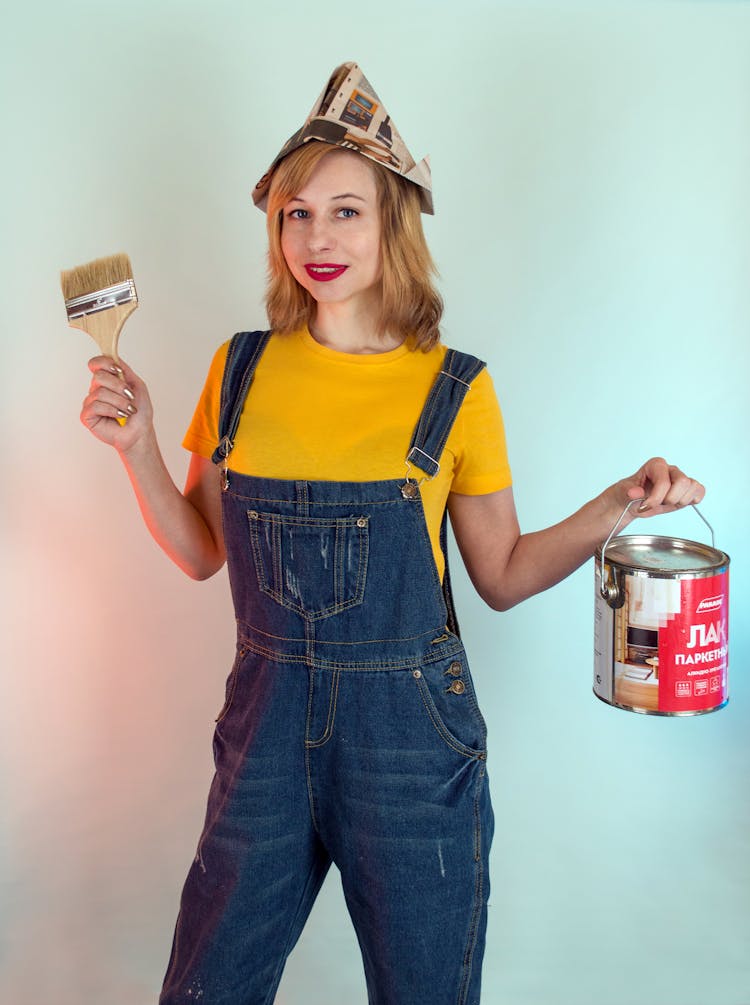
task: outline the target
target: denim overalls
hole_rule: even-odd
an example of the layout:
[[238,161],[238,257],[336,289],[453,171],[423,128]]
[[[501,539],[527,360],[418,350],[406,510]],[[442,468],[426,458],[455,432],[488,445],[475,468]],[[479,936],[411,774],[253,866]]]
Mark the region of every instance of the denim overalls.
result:
[[[225,470],[244,400],[269,334],[241,332],[230,344],[222,390],[219,446],[213,459],[224,463],[223,524],[237,625],[237,651],[214,737],[215,775],[209,795],[206,822],[184,891],[161,1004],[272,1005],[287,957],[298,938],[332,860],[340,870],[345,898],[361,946],[370,1005],[478,1005],[489,887],[488,860],[493,824],[486,774],[486,732],[453,613],[447,569],[441,586],[426,526],[418,482],[411,476],[371,482],[295,481],[248,476]],[[484,363],[449,349],[414,433],[406,462],[433,476],[454,420],[470,384]]]

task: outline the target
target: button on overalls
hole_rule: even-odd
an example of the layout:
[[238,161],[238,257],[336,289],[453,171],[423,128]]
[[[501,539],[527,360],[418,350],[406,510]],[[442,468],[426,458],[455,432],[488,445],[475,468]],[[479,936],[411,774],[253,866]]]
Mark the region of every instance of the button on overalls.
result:
[[[371,1005],[478,1005],[489,887],[488,860],[493,824],[486,774],[486,732],[453,613],[447,569],[441,586],[430,543],[417,481],[411,476],[371,482],[295,481],[248,476],[226,470],[226,461],[267,333],[240,333],[230,345],[222,389],[219,447],[213,459],[225,462],[223,518],[229,573],[237,621],[237,651],[214,736],[215,774],[209,796],[205,826],[183,893],[161,1004],[272,1005],[287,957],[298,938],[331,862],[340,870],[345,897],[361,948]],[[466,391],[483,364],[470,356],[449,351],[416,426],[407,460],[432,476]]]

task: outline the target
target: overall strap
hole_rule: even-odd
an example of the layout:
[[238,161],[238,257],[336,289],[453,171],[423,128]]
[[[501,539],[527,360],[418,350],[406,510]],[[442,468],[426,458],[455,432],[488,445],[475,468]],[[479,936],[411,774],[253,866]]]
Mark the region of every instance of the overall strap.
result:
[[[470,355],[450,349],[446,354],[442,368],[433,385],[413,434],[406,463],[416,465],[431,478],[440,471],[440,459],[455,419],[472,382],[485,366],[484,362]],[[448,561],[447,512],[442,517],[439,539],[445,562],[442,586],[447,614],[447,628],[455,635],[461,637],[453,599]]]
[[255,331],[236,333],[230,342],[221,387],[219,423],[219,442],[212,456],[212,461],[216,464],[225,463],[232,450],[241,414],[257,365],[270,337],[270,331]]
[[472,382],[485,366],[484,362],[468,354],[449,349],[445,356],[443,366],[433,384],[412,437],[406,461],[418,467],[431,478],[440,470],[440,459],[455,419]]

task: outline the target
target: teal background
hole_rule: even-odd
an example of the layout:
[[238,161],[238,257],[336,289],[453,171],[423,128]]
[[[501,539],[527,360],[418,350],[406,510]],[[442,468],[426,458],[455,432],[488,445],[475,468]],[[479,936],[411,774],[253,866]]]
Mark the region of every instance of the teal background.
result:
[[[179,891],[197,839],[211,770],[210,739],[233,649],[233,623],[224,573],[204,585],[189,582],[159,553],[142,526],[119,460],[88,436],[76,421],[95,344],[66,325],[57,272],[122,249],[132,258],[141,304],[123,332],[122,353],[150,383],[165,458],[180,483],[188,463],[180,442],[215,346],[237,329],[263,325],[264,223],[248,193],[284,140],[301,123],[334,64],[353,57],[362,64],[416,158],[431,153],[437,215],[425,221],[447,305],[445,340],[487,358],[503,405],[522,526],[530,530],[555,522],[656,452],[674,460],[709,486],[703,510],[732,561],[730,705],[714,715],[677,719],[643,717],[608,708],[592,696],[593,563],[554,589],[501,616],[484,608],[458,569],[459,612],[490,730],[492,788],[497,820],[483,1002],[500,1005],[750,1005],[750,824],[748,732],[748,352],[750,9],[746,3],[383,2],[377,5],[287,2],[265,10],[248,2],[137,2],[24,4],[4,15],[0,57],[3,128],[0,321],[3,436],[0,928],[0,1001],[15,1005],[145,1005],[155,1000],[169,950]],[[278,1005],[366,1002],[359,952],[333,875],[284,974]],[[704,539],[699,518],[687,511],[637,529]]]

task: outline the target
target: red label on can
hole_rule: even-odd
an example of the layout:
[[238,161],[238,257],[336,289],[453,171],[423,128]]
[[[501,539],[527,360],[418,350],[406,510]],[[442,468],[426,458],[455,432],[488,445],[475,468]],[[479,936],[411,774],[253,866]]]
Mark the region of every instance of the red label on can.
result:
[[693,712],[713,709],[727,700],[728,637],[728,575],[724,573],[712,577],[681,580],[679,611],[668,616],[658,629],[659,710],[670,712]]

